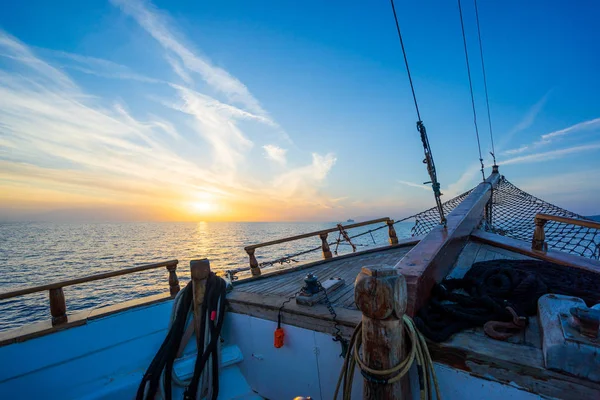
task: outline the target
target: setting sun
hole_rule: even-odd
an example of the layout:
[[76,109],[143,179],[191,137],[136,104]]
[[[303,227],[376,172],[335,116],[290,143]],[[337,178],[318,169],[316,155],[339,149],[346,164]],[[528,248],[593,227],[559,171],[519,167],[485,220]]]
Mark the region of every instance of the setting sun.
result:
[[203,201],[199,201],[201,202],[196,202],[192,204],[192,208],[194,212],[204,214],[214,212],[216,209],[216,205],[212,203]]

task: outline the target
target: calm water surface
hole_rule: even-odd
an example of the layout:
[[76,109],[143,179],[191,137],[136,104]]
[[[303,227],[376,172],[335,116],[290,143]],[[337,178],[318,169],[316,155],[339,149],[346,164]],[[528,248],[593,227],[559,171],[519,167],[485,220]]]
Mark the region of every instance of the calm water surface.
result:
[[[139,265],[173,259],[179,260],[178,275],[183,287],[189,274],[189,260],[209,257],[213,271],[224,270],[248,266],[248,260],[243,246],[333,227],[332,223],[202,223],[12,223],[0,224],[0,291],[62,280]],[[168,272],[163,268],[64,288],[69,312],[92,307],[105,306],[144,296],[168,292]],[[13,328],[50,317],[47,291],[0,301],[0,331]],[[268,261],[321,245],[320,238],[314,237],[280,245],[257,249],[256,255],[259,262]],[[387,229],[382,229],[354,240],[360,250],[385,244],[387,240]],[[411,223],[400,223],[395,226],[399,238],[410,236]],[[318,251],[298,258],[299,262],[319,259],[322,255]],[[351,229],[348,234],[353,235],[381,225]],[[339,255],[351,252],[350,246],[340,246]],[[329,236],[330,241],[337,239],[337,234],[333,233]]]

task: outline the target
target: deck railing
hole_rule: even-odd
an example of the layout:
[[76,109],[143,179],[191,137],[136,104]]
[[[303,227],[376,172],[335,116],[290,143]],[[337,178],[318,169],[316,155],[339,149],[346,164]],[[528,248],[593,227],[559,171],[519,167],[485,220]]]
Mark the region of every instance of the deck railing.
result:
[[69,286],[120,276],[142,271],[161,268],[165,267],[168,270],[169,276],[168,280],[170,289],[170,294],[173,296],[179,292],[180,288],[176,271],[178,260],[167,261],[139,266],[113,271],[96,274],[78,278],[31,287],[18,289],[6,292],[0,293],[0,300],[8,299],[37,292],[48,291],[49,295],[50,309],[53,325],[59,325],[67,322],[66,303],[63,288]]
[[[535,216],[535,228],[532,240],[532,250],[547,251],[548,249],[548,244],[546,240],[545,226],[548,221],[552,221],[564,224],[578,226],[590,229],[594,229],[600,231],[600,223],[595,221],[589,220],[576,219],[572,218],[539,213]],[[599,258],[599,254],[594,254],[592,258]],[[598,248],[597,247],[595,253],[597,253]]]
[[312,232],[281,239],[261,243],[248,246],[244,248],[249,257],[250,268],[253,276],[257,276],[261,275],[261,269],[255,255],[255,250],[258,248],[284,243],[317,236],[320,238],[323,258],[327,259],[332,257],[332,253],[329,246],[327,239],[329,233],[341,231],[340,226],[344,231],[348,229],[370,225],[385,222],[388,227],[389,240],[390,244],[397,244],[398,240],[394,226],[394,221],[387,217],[345,225],[339,225],[336,227]]

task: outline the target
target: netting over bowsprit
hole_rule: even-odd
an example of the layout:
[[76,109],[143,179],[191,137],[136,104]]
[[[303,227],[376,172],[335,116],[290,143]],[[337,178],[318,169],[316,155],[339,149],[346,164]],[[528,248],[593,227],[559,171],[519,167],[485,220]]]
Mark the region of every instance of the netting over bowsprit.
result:
[[[541,213],[577,219],[586,219],[584,217],[544,201],[521,190],[502,176],[493,194],[491,226],[488,221],[484,221],[483,226],[485,230],[524,241],[531,241],[535,226],[535,215]],[[600,259],[600,233],[598,229],[584,227],[552,221],[548,221],[545,225],[546,242],[549,248],[590,258]]]
[[[436,206],[408,218],[415,218],[415,224],[411,230],[412,236],[418,236],[427,234],[435,227],[440,225],[440,215]],[[467,197],[471,193],[473,189],[470,190],[459,195],[447,201],[442,204],[445,215],[447,215]]]

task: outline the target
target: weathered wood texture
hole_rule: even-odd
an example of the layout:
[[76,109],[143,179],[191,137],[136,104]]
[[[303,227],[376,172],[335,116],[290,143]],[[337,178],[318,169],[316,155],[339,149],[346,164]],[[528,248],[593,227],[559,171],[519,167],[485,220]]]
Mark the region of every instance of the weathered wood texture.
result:
[[[201,320],[203,317],[201,314],[201,310],[206,290],[206,281],[210,273],[210,264],[208,259],[204,259],[200,260],[194,260],[190,261],[190,267],[193,290],[193,309],[195,329],[196,332],[200,332]],[[198,349],[204,344],[198,343]],[[200,340],[200,335],[196,335],[197,340]]]
[[50,311],[52,318],[52,325],[56,325],[61,324],[67,322],[66,307],[66,303],[63,288],[54,288],[49,290]]
[[[378,371],[389,370],[399,365],[404,356],[404,347],[403,317],[405,313],[407,304],[407,292],[405,278],[393,267],[367,266],[362,268],[355,281],[355,301],[357,306],[362,313],[362,355],[363,361],[368,367]],[[382,399],[397,400],[410,398],[408,376],[392,384],[378,383],[368,379],[364,379],[363,392],[363,399],[375,400]]]
[[600,261],[587,258],[554,250],[542,251],[532,250],[528,243],[515,239],[480,230],[473,231],[472,239],[479,242],[488,244],[495,247],[504,249],[531,257],[555,263],[561,265],[584,269],[596,273],[600,273]]
[[467,331],[453,335],[448,341],[442,343],[429,342],[429,348],[435,362],[439,362],[467,372],[474,376],[486,379],[491,379],[516,386],[528,391],[538,394],[544,398],[571,399],[575,400],[600,398],[600,385],[586,380],[549,370],[544,367],[542,352],[539,347],[526,346],[491,339],[481,334]]
[[428,300],[432,288],[435,283],[440,281],[447,275],[463,248],[470,234],[479,224],[483,216],[485,207],[491,196],[492,187],[496,185],[500,177],[499,173],[494,173],[485,182],[478,185],[467,198],[462,201],[447,217],[447,228],[439,226],[435,228],[412,249],[396,266],[406,278],[408,289],[408,314],[414,316],[418,309]]
[[393,266],[409,251],[412,245],[407,246],[399,247],[388,247],[374,251],[367,251],[320,262],[290,270],[279,271],[270,275],[264,275],[259,278],[236,282],[234,292],[254,293],[261,295],[279,296],[284,299],[296,293],[304,284],[304,277],[309,273],[315,274],[321,282],[331,278],[340,277],[345,281],[344,288],[335,291],[329,298],[336,307],[344,307],[352,309],[356,309],[354,302],[354,281],[363,266],[375,264]]

